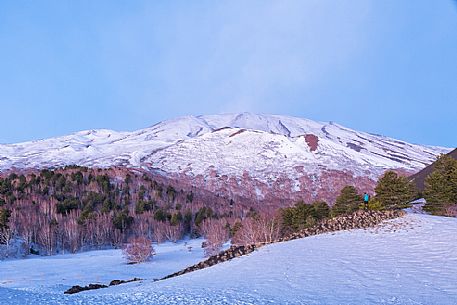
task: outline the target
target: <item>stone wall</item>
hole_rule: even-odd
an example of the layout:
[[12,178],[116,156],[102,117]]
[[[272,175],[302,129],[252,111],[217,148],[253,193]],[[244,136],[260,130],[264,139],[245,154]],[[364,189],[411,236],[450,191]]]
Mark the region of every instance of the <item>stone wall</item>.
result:
[[385,220],[391,219],[403,216],[405,212],[401,210],[373,211],[358,210],[352,214],[326,219],[318,223],[317,225],[292,234],[279,240],[280,241],[286,241],[309,236],[342,230],[359,229],[374,227]]

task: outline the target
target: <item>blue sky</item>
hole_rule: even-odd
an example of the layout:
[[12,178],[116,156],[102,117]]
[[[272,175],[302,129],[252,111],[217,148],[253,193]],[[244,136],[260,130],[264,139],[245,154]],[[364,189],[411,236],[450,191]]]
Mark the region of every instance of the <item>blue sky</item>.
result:
[[0,143],[10,143],[61,135],[80,130],[96,128],[131,130],[147,127],[161,120],[187,114],[208,114],[247,111],[257,113],[284,114],[325,121],[334,121],[351,128],[385,135],[417,143],[457,147],[457,4],[451,0],[373,0],[223,1],[37,1],[1,0],[0,9]]

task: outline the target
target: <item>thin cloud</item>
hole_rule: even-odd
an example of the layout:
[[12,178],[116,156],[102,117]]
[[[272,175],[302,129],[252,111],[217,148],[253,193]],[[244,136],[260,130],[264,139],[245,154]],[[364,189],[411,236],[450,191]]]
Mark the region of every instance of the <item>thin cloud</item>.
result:
[[[344,6],[336,4],[332,1],[289,1],[208,3],[204,8],[197,5],[187,5],[179,10],[167,10],[167,19],[158,15],[159,9],[154,3],[144,8],[140,14],[134,14],[125,20],[120,20],[105,40],[105,49],[111,49],[115,56],[104,58],[108,74],[121,96],[138,100],[152,112],[159,104],[194,112],[197,108],[202,112],[210,111],[217,112],[221,109],[228,111],[273,111],[283,107],[284,101],[272,99],[280,92],[298,89],[308,90],[331,74],[333,67],[347,65],[362,51],[367,36],[365,23],[371,12],[371,5],[365,1],[356,1]],[[125,62],[119,62],[119,58],[126,58]]]

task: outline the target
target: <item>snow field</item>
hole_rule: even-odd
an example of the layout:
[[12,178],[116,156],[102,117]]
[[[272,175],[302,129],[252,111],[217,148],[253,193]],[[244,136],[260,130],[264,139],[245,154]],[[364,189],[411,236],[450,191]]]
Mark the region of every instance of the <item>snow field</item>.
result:
[[[39,286],[28,278],[28,272],[35,272],[36,266],[20,264],[15,261],[0,262],[0,304],[201,304],[405,304],[410,305],[457,304],[457,219],[415,214],[409,214],[405,217],[385,222],[383,226],[367,230],[353,230],[315,236],[266,246],[249,255],[205,269],[163,281],[153,281],[154,275],[177,266],[175,260],[184,257],[171,250],[166,255],[174,258],[160,260],[158,255],[154,269],[146,264],[136,266],[142,269],[147,280],[99,290],[85,292],[70,296],[65,296],[56,290],[62,277],[69,278],[74,275],[74,267],[55,266],[60,257],[45,258],[39,262],[50,275],[50,293],[42,293]],[[106,259],[96,259],[103,256],[103,250],[80,255],[91,255],[87,264],[100,271],[100,277],[113,278],[105,274],[105,270],[118,266],[120,274],[114,278],[139,276]],[[13,263],[16,267],[9,271],[8,279],[14,279],[15,283],[6,283],[3,271],[9,268]],[[74,266],[71,256],[67,261]]]

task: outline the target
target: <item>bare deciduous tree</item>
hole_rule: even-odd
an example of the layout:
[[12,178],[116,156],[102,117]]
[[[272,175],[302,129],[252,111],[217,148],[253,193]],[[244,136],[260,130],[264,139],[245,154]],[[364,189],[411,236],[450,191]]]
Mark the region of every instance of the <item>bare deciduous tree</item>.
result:
[[54,254],[55,250],[56,242],[56,226],[52,221],[48,221],[45,217],[42,217],[39,222],[40,222],[40,228],[38,232],[38,241],[43,248],[46,254],[50,255]]
[[176,225],[172,225],[168,222],[165,222],[158,221],[154,222],[154,238],[158,243],[162,242],[166,240],[174,242],[176,242],[183,237],[183,226],[180,224]]
[[130,263],[139,263],[144,262],[152,258],[155,253],[150,240],[145,237],[137,237],[129,239],[128,243],[124,246],[123,251],[124,255]]
[[205,256],[211,256],[217,254],[221,250],[222,246],[229,238],[229,234],[226,225],[226,221],[222,219],[206,219],[201,223],[200,228],[200,233],[206,238],[205,245]]
[[0,228],[0,244],[5,244],[7,248],[8,248],[12,239],[14,234],[12,229],[8,227],[4,227],[6,228]]
[[63,234],[65,245],[70,251],[70,252],[75,253],[80,247],[80,234],[81,234],[79,225],[77,219],[79,216],[77,212],[71,211],[61,222],[62,224]]
[[247,218],[242,221],[240,229],[236,233],[232,240],[234,244],[244,245],[258,243],[270,243],[278,239],[280,235],[280,224],[277,216],[273,214],[269,213],[263,213],[251,218]]

